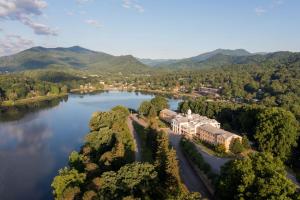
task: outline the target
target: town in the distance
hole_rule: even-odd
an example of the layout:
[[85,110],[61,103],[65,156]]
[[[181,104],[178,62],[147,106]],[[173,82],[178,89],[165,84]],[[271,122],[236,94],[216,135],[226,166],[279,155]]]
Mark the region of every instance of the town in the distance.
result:
[[223,1],[175,0],[153,1],[149,0],[0,0],[0,200],[300,200],[300,1],[284,0]]
[[[47,107],[49,113],[47,118],[51,119],[56,106],[60,109],[66,109],[63,120],[71,119],[77,109],[83,105],[88,106],[81,109],[80,121],[89,121],[87,113],[94,112],[89,123],[89,133],[79,137],[84,138],[82,143],[71,147],[69,153],[64,152],[65,158],[58,159],[57,174],[52,174],[44,188],[52,187],[52,194],[45,192],[49,198],[53,195],[55,199],[220,199],[299,199],[300,156],[299,141],[300,97],[300,53],[288,52],[278,52],[261,54],[251,53],[241,49],[235,50],[220,49],[188,59],[159,61],[138,59],[132,56],[118,57],[76,46],[68,48],[54,48],[34,47],[9,56],[0,57],[1,126],[7,131],[14,130],[10,121],[25,120],[20,124],[22,131],[36,124],[26,125],[31,113],[39,113]],[[41,123],[46,123],[50,130],[59,135],[53,138],[60,140],[65,130],[61,124],[55,125],[44,119]],[[84,133],[88,130],[79,131],[74,123],[74,130],[68,130],[76,135]],[[30,197],[34,190],[28,190],[23,192]],[[74,105],[78,97],[82,98],[80,105]],[[6,197],[18,195],[8,192]],[[147,100],[141,102],[139,98]],[[37,115],[36,120],[42,117]]]

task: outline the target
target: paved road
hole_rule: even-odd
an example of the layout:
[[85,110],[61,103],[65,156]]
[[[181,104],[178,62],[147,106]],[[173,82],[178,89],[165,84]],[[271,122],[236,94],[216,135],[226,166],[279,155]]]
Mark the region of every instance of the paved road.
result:
[[135,160],[139,162],[140,161],[142,161],[141,150],[141,140],[139,136],[135,130],[132,123],[133,122],[131,118],[132,117],[128,117],[127,123],[130,131],[132,135],[133,139],[134,137],[135,147]]
[[231,160],[230,158],[223,158],[208,154],[209,153],[204,152],[198,144],[194,143],[198,151],[202,156],[205,161],[211,166],[213,172],[219,174],[220,172],[221,167],[227,162]]
[[209,199],[213,199],[212,198],[202,181],[194,170],[190,165],[187,160],[182,151],[179,144],[181,137],[181,136],[170,131],[169,132],[169,140],[171,144],[176,151],[177,157],[179,161],[181,177],[184,183],[190,191],[195,192],[200,192],[203,198],[204,197]]
[[[222,158],[212,155],[209,154],[205,152],[201,149],[198,144],[194,143],[196,145],[198,152],[202,155],[204,159],[211,167],[214,173],[220,174],[220,170],[223,165],[227,162],[231,160],[231,158]],[[292,173],[288,172],[287,173],[287,178],[289,178],[299,189],[300,187],[300,185],[296,178]]]
[[[182,180],[188,189],[193,192],[200,192],[202,196],[209,199],[213,199],[212,198],[202,181],[194,170],[190,165],[184,155],[180,147],[179,142],[181,138],[181,136],[173,133],[169,128],[168,134],[169,132],[169,140],[171,144],[176,151],[177,157],[179,161],[180,168],[180,172]],[[131,115],[130,118],[138,123],[142,126],[147,127],[148,125],[145,121],[140,119],[135,115]]]

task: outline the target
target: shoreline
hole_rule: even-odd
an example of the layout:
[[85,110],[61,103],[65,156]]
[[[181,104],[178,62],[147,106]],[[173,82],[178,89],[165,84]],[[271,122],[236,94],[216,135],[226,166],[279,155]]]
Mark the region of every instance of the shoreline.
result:
[[27,105],[33,103],[40,102],[44,101],[51,100],[68,96],[68,93],[62,93],[64,94],[55,95],[43,96],[39,96],[32,98],[20,99],[13,102],[11,101],[4,101],[0,106],[0,108],[6,108],[18,106]]
[[182,93],[172,92],[157,90],[139,89],[132,89],[114,88],[107,88],[105,89],[85,90],[77,89],[73,89],[69,92],[72,94],[79,94],[77,93],[84,94],[90,94],[98,92],[115,91],[119,91],[136,92],[142,92],[155,94],[170,95],[175,98],[185,97],[190,98],[196,98],[202,96],[198,94],[192,94]]

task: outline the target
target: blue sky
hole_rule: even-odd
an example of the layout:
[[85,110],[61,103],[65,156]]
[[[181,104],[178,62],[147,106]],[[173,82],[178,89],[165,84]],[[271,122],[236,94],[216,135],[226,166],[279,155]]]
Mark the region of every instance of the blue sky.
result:
[[300,51],[300,0],[253,0],[249,1],[243,0],[0,0],[0,55],[8,55],[33,46],[39,46],[54,47],[61,46],[65,47],[79,45],[94,50],[106,52],[115,55],[124,55],[131,54],[138,57],[149,58],[179,58],[192,56],[219,48],[233,49],[243,48],[253,52],[267,52],[283,50]]

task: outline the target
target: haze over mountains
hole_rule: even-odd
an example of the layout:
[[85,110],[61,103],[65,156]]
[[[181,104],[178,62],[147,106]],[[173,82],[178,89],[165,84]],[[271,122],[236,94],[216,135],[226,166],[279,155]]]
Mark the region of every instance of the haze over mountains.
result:
[[188,58],[180,59],[142,59],[136,58],[131,55],[119,56],[114,56],[106,53],[94,51],[77,46],[66,48],[61,47],[55,48],[34,47],[10,56],[0,57],[0,71],[19,71],[39,69],[55,69],[64,70],[69,69],[82,70],[92,72],[122,72],[141,73],[155,69],[166,69],[170,70],[183,69],[196,69],[218,67],[227,65],[244,64],[259,64],[263,62],[271,62],[275,60],[279,60],[283,62],[299,62],[300,54],[298,53],[286,52],[278,52],[266,54],[264,53],[251,53],[243,49],[230,50],[228,49],[219,49]]

